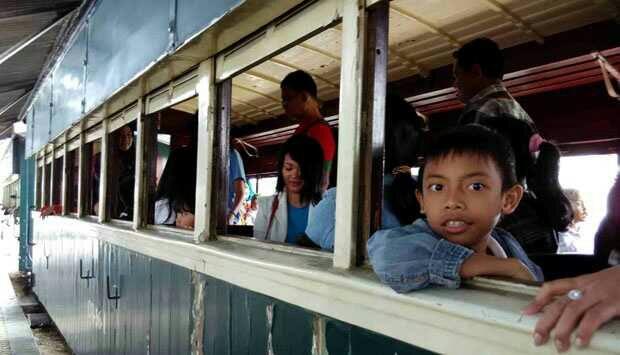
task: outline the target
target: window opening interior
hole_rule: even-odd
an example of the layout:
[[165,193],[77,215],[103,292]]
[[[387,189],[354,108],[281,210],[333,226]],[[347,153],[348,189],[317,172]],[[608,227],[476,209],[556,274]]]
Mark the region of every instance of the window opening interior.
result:
[[194,226],[196,183],[197,139],[197,107],[198,101],[195,97],[150,115],[146,120],[147,124],[145,143],[147,147],[145,166],[148,173],[147,178],[148,193],[147,224],[173,227],[192,230]]
[[[228,170],[226,174],[226,229],[228,234],[321,249],[320,243],[334,223],[335,203],[335,190],[329,195],[333,200],[327,208],[329,226],[316,226],[316,243],[306,234],[308,226],[319,220],[312,217],[312,213],[318,205],[322,195],[336,184],[337,117],[339,100],[342,28],[337,24],[242,72],[231,79],[230,112],[230,135],[228,139]],[[325,243],[325,250],[333,249],[333,229],[331,229],[332,242]],[[282,155],[283,148],[289,150]],[[283,214],[289,216],[282,221]]]
[[62,195],[63,165],[64,158],[60,157],[55,159],[54,158],[53,171],[53,175],[52,194],[51,199],[52,197],[52,203],[51,201],[52,206],[56,206],[61,205],[62,201]]
[[84,169],[85,173],[84,182],[84,215],[98,216],[99,187],[101,167],[101,140],[100,138],[84,145],[84,150],[85,154]]
[[108,177],[107,181],[108,185],[106,190],[108,203],[107,208],[108,216],[112,219],[117,219],[131,221],[133,217],[136,155],[135,143],[136,129],[136,123],[134,121],[119,128],[113,132],[109,133],[108,172],[107,170]]
[[37,208],[39,209],[44,206],[44,202],[41,197],[42,197],[43,179],[43,167],[38,165],[39,164],[37,161],[37,172],[36,179],[37,177],[36,186],[36,195],[35,199],[36,199]]
[[51,187],[53,182],[52,180],[52,176],[51,172],[52,172],[51,162],[47,163],[47,161],[44,166],[45,170],[45,180],[44,182],[45,186],[44,193],[43,206],[49,206],[51,203],[50,196],[51,198]]
[[78,197],[79,167],[79,149],[75,149],[67,152],[67,211],[70,213],[77,213]]

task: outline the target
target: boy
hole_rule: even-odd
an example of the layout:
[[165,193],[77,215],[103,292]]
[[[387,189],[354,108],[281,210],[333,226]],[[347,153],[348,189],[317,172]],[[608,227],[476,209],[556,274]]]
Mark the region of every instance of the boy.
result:
[[398,292],[403,293],[435,285],[458,288],[461,279],[484,275],[504,276],[524,280],[543,281],[542,273],[539,267],[530,261],[517,241],[508,233],[495,227],[503,215],[509,214],[516,209],[523,193],[523,187],[517,183],[514,155],[508,142],[500,135],[478,125],[464,125],[440,134],[428,147],[416,194],[426,218],[420,218],[410,225],[376,232],[368,243],[369,258],[375,272],[381,280]]

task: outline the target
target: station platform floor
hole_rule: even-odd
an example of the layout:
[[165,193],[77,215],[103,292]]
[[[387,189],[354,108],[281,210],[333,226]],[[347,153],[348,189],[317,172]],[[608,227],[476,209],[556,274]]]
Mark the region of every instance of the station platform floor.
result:
[[0,239],[0,355],[36,355],[40,354],[39,350],[29,324],[19,303],[10,279],[9,274],[18,270],[18,244],[17,240],[14,236],[3,233]]

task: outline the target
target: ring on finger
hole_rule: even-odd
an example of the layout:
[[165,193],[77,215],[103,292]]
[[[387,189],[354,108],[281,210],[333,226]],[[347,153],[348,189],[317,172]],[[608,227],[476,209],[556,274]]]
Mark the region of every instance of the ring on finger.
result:
[[567,294],[568,299],[575,301],[580,300],[583,296],[583,291],[579,289],[571,289]]

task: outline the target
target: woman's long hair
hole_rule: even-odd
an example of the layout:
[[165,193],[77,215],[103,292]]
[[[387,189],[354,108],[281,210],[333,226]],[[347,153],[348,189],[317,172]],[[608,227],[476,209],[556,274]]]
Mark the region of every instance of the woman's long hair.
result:
[[[390,173],[395,169],[401,166],[413,167],[418,164],[418,158],[422,153],[422,148],[425,137],[425,123],[412,106],[403,99],[392,93],[388,93],[386,100],[385,162],[385,172]],[[385,191],[385,198],[397,218],[402,225],[411,223],[420,216],[420,207],[415,195],[416,181],[408,171],[401,171],[394,174],[394,179],[392,183]]]
[[529,143],[532,136],[537,133],[527,122],[510,117],[493,117],[479,123],[499,132],[509,140],[514,151],[516,159],[516,167],[517,177],[521,183],[526,183],[527,189],[534,193],[535,197],[536,210],[546,225],[557,231],[566,231],[573,218],[572,204],[564,194],[559,182],[559,168],[560,150],[552,143],[544,140],[538,147],[538,157],[534,156],[530,149]]
[[194,214],[195,205],[196,171],[197,151],[195,145],[187,147],[178,148],[171,151],[159,182],[155,196],[155,201],[163,199],[167,199],[169,210],[169,214],[165,220],[169,219],[173,211],[177,211],[186,210]]
[[299,165],[301,172],[301,177],[304,182],[301,193],[301,201],[316,204],[320,201],[322,196],[321,185],[323,173],[323,152],[319,143],[315,140],[305,135],[295,135],[285,142],[280,152],[278,163],[278,177],[276,189],[279,193],[285,190],[284,181],[282,172],[284,165],[284,159],[287,154]]

